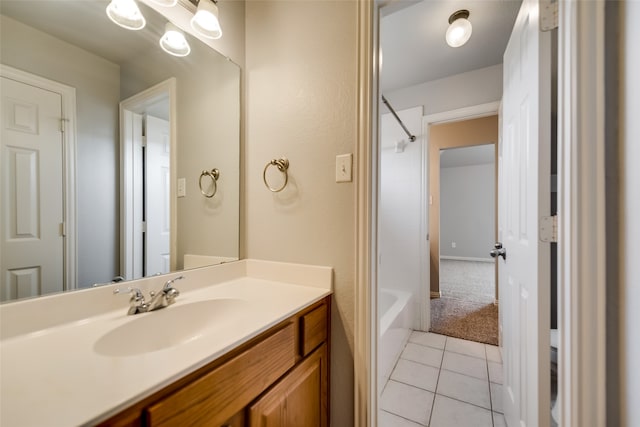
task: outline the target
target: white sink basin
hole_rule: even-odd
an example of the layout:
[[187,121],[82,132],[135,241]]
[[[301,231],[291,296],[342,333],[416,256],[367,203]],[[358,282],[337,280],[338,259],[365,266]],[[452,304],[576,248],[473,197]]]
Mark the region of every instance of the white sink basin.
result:
[[198,339],[205,334],[225,327],[229,327],[234,318],[242,314],[246,301],[239,299],[212,299],[180,305],[179,301],[169,307],[147,313],[132,316],[132,320],[110,331],[99,338],[94,345],[94,352],[105,356],[120,357],[131,356],[158,351]]

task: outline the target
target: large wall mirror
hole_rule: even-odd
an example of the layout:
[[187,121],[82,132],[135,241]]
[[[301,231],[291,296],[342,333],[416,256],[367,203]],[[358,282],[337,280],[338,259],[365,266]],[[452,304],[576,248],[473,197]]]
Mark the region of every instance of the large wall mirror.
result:
[[234,260],[239,258],[239,201],[240,67],[186,32],[190,54],[180,57],[170,55],[160,48],[159,40],[164,33],[168,19],[138,1],[147,24],[143,30],[130,31],[113,24],[104,13],[109,1],[45,1],[1,0],[0,5],[0,61],[2,69],[1,106],[2,129],[0,159],[0,270],[1,298],[3,302],[66,290],[89,288],[96,285]]

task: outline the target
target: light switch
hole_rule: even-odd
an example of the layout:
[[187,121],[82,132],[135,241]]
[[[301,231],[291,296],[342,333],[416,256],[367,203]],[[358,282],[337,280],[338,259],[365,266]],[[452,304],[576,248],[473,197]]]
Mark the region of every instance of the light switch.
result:
[[352,154],[344,154],[336,156],[336,169],[335,173],[336,177],[336,182],[352,182]]
[[185,197],[186,195],[186,179],[184,178],[179,178],[177,182],[177,197]]

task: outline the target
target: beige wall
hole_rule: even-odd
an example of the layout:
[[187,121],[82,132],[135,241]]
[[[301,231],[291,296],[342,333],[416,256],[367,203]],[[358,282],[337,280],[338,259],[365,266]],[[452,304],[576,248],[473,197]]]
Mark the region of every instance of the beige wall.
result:
[[[429,210],[430,260],[430,286],[432,294],[440,291],[439,283],[440,229],[440,149],[495,143],[497,147],[498,138],[498,115],[488,117],[429,126],[429,193],[432,199]],[[497,150],[496,152],[496,177],[497,175]]]
[[[340,427],[353,425],[353,378],[355,203],[354,183],[335,183],[335,155],[354,152],[356,133],[356,1],[254,1],[246,3],[246,143],[245,147],[244,236],[245,255],[250,258],[326,265],[334,267],[334,294],[332,314],[331,358],[331,425]],[[289,170],[289,186],[281,193],[270,193],[262,182],[262,170],[269,159],[287,156],[291,163]]]
[[[191,55],[183,60],[175,60],[159,49],[150,50],[128,62],[121,65],[122,95],[123,100],[171,77],[177,78],[177,177],[186,179],[186,196],[177,199],[177,269],[183,269],[183,258],[185,254],[238,258],[239,252],[240,124],[240,71],[236,64],[230,62],[203,44],[193,42]],[[218,191],[213,198],[206,198],[200,192],[198,184],[200,173],[213,168],[219,169]]]

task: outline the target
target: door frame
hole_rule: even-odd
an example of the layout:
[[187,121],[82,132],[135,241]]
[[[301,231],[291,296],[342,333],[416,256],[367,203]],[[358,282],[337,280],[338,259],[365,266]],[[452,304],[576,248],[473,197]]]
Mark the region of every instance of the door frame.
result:
[[[501,101],[496,101],[423,116],[422,124],[424,139],[422,186],[429,193],[429,175],[430,135],[429,131],[431,125],[470,120],[499,114]],[[422,297],[421,302],[424,306],[421,311],[423,330],[428,331],[430,327],[430,297],[441,297],[440,291],[436,294],[432,293],[430,284],[431,267],[422,265],[421,270]],[[428,237],[421,246],[420,259],[431,260],[431,246],[433,239],[429,222],[432,217],[430,213],[431,193],[424,195],[421,206],[420,218],[422,227],[426,227],[426,232]],[[496,139],[495,144],[495,199],[495,234],[497,239],[497,208],[498,194],[497,190],[498,170],[497,158],[498,148],[498,143]],[[495,277],[495,300],[497,303],[498,297],[497,267],[496,266]]]
[[[586,2],[568,0],[559,4],[558,141],[558,238],[558,270],[560,349],[558,361],[561,374],[559,385],[561,425],[568,427],[594,427],[606,424],[606,390],[605,340],[606,322],[605,303],[606,289],[605,250],[607,246],[605,232],[604,101],[604,2]],[[356,237],[354,359],[354,406],[355,425],[376,427],[378,406],[376,361],[378,328],[376,267],[377,239],[376,235],[379,161],[377,157],[379,57],[379,0],[359,1],[357,6],[358,60],[358,108],[356,152],[357,171],[356,192]]]
[[3,64],[0,64],[0,75],[19,82],[59,94],[61,98],[61,109],[62,113],[61,124],[63,143],[63,212],[64,230],[63,234],[64,276],[63,291],[77,289],[77,209],[76,200],[77,196],[76,175],[77,129],[76,94],[76,88]]
[[153,102],[163,96],[169,96],[170,128],[170,266],[171,271],[176,270],[177,238],[177,203],[176,199],[177,153],[177,78],[171,77],[120,102],[120,162],[121,166],[120,179],[120,274],[128,280],[133,279],[128,275],[133,269],[134,262],[133,258],[135,244],[133,234],[136,228],[134,223],[135,201],[137,194],[127,184],[136,173],[136,165],[134,161],[134,141],[128,137],[126,129],[132,126],[131,112],[135,112],[148,103]]
[[[585,2],[574,0],[559,2],[558,69],[558,312],[559,338],[558,366],[560,374],[558,393],[561,399],[559,424],[565,426],[597,427],[607,424],[606,411],[607,384],[606,377],[606,281],[607,242],[605,216],[606,201],[605,184],[605,2]],[[612,377],[612,384],[619,380]]]

